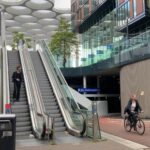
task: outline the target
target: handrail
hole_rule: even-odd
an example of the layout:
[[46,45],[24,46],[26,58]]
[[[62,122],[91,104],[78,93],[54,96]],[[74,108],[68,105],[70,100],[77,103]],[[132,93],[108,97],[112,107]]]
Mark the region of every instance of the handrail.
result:
[[10,102],[10,95],[9,86],[9,82],[8,67],[8,59],[7,52],[5,47],[6,46],[2,47],[2,61],[3,59],[2,71],[3,72],[2,75],[3,82],[2,80],[3,84],[3,113],[7,113],[6,112],[5,104],[9,104]]
[[[85,121],[84,117],[81,112],[78,105],[75,102],[71,93],[68,88],[68,86],[62,74],[58,68],[54,68],[57,66],[55,62],[49,62],[54,60],[54,58],[50,58],[53,59],[53,60],[50,60],[48,56],[51,55],[51,57],[54,57],[50,54],[45,53],[49,50],[44,51],[44,55],[43,56],[42,49],[37,50],[39,51],[40,55],[45,67],[47,73],[49,77],[50,82],[52,83],[52,87],[54,91],[56,97],[59,105],[61,109],[63,115],[67,126],[70,131],[75,133],[78,134],[83,135],[85,131],[84,132],[83,130],[85,130]],[[70,115],[75,113],[74,109],[71,107],[75,107],[75,109],[82,117],[83,122],[83,126],[82,131],[80,131],[78,130],[73,121]],[[68,103],[68,101],[73,102],[74,106]],[[64,85],[65,85],[65,89],[61,86]],[[55,75],[58,75],[58,71],[59,73],[59,77]],[[44,46],[42,42],[41,44]],[[67,108],[67,109],[65,108],[66,106]],[[45,46],[44,48],[46,48]],[[45,58],[46,57],[48,58]]]

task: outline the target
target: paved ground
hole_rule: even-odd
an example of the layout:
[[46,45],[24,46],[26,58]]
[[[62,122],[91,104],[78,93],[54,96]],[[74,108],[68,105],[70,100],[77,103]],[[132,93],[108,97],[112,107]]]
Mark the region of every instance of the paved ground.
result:
[[[40,141],[33,138],[24,140],[17,140],[16,146],[17,144],[17,149],[15,150],[78,150],[89,150],[87,149],[98,150],[100,149],[105,150],[144,150],[150,150],[150,149],[149,149],[143,145],[132,142],[107,133],[102,132],[102,134],[103,140],[97,142],[93,142],[91,139],[84,137],[85,138],[80,138],[72,136],[66,133],[60,133],[55,137],[55,141],[54,144],[51,140],[50,142],[46,141]],[[55,145],[52,145],[53,144]]]
[[123,119],[119,118],[112,118],[104,117],[100,119],[100,123],[102,131],[102,135],[106,140],[101,141],[97,142],[93,142],[92,140],[85,138],[80,138],[74,137],[66,133],[67,132],[57,135],[56,136],[55,143],[53,146],[52,143],[53,142],[41,141],[34,139],[21,140],[17,141],[17,146],[16,150],[91,150],[89,149],[96,150],[100,150],[98,149],[107,150],[150,150],[150,123],[150,119],[149,121],[145,121],[146,126],[146,130],[145,135],[141,136],[134,132],[128,133],[124,130],[123,123]]
[[67,144],[61,144],[53,145],[47,144],[35,146],[29,146],[29,145],[24,147],[20,146],[22,147],[17,147],[17,149],[15,150],[101,150],[99,149],[106,150],[133,150],[129,148],[120,144],[114,142],[109,140],[106,141],[96,142],[88,141],[90,142],[73,143],[69,144],[65,143]]
[[123,138],[126,139],[133,141],[137,143],[139,143],[146,146],[150,147],[150,120],[146,120],[144,121],[146,126],[146,130],[144,135],[139,135],[135,132],[134,131],[130,132],[131,133],[125,131],[124,128],[123,123],[123,119],[119,118],[115,118],[111,117],[112,118],[106,117],[104,117],[100,119],[100,123],[102,131],[118,136]]

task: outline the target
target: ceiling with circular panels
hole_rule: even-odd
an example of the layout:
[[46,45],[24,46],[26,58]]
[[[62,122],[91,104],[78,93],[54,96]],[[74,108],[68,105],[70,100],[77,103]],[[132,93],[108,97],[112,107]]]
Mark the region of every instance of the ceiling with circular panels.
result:
[[26,37],[30,37],[36,40],[41,39],[51,40],[50,39],[50,37],[55,33],[58,26],[60,17],[64,17],[68,20],[72,20],[71,19],[70,9],[57,9],[54,7],[55,1],[53,0],[0,0],[0,5],[2,5],[4,13],[5,18],[6,30],[6,40],[9,45],[12,41],[12,33],[16,31],[19,32],[23,32]]

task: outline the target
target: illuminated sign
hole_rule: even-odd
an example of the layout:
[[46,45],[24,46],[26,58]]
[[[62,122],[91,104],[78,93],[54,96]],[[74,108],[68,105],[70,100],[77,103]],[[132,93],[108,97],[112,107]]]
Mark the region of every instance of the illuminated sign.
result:
[[78,92],[84,93],[85,92],[91,93],[100,92],[100,89],[96,88],[78,88]]

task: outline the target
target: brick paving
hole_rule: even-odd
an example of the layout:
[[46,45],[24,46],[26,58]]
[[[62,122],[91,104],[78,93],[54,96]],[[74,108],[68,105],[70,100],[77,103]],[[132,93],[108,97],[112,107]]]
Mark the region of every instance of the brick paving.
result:
[[144,120],[146,128],[145,133],[144,135],[139,135],[135,132],[134,131],[128,132],[127,133],[124,129],[123,119],[121,118],[106,117],[102,117],[101,119],[100,117],[100,122],[101,130],[107,133],[109,133],[120,137],[137,143],[144,145],[148,147],[150,147],[150,120]]

